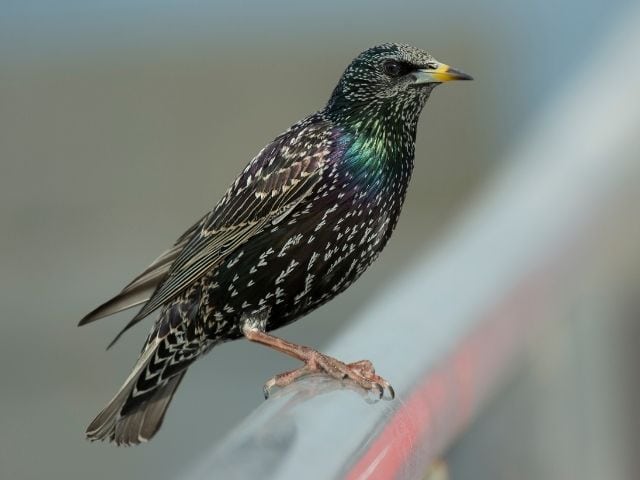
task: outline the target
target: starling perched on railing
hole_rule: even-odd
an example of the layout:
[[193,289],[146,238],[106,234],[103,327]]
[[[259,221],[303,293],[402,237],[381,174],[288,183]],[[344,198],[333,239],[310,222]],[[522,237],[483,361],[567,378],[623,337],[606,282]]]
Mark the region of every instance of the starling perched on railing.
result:
[[302,368],[275,376],[265,384],[265,395],[273,386],[282,387],[308,373],[321,372],[337,378],[349,378],[365,389],[394,393],[388,382],[376,374],[369,360],[346,364],[305,346],[291,344],[266,332],[293,322],[336,296],[350,286],[378,256],[396,226],[412,171],[418,117],[434,86],[450,80],[469,80],[469,76],[435,60],[429,53],[407,45],[383,44],[364,51],[348,66],[325,108],[300,121],[267,145],[245,168],[213,210],[182,235],[178,241],[112,299],[82,318],[81,325],[132,307],[145,304],[118,336],[159,308],[160,313],[146,341],[138,361],[119,392],[89,426],[86,433],[90,440],[107,439],[119,444],[133,444],[148,440],[158,431],[169,403],[189,365],[218,344],[243,337],[277,350],[305,362]]

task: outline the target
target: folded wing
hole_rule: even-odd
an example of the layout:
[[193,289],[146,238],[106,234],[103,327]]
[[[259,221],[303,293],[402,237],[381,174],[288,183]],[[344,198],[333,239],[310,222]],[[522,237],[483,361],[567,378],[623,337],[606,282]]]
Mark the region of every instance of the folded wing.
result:
[[81,321],[81,325],[145,302],[143,307],[122,330],[116,339],[125,331],[165,303],[171,301],[189,286],[224,260],[228,254],[266,227],[280,221],[307,197],[321,177],[322,171],[333,155],[338,154],[330,126],[326,121],[311,117],[305,121],[296,124],[263,149],[244,170],[214,209],[180,238],[173,247],[165,252],[116,296],[90,313]]

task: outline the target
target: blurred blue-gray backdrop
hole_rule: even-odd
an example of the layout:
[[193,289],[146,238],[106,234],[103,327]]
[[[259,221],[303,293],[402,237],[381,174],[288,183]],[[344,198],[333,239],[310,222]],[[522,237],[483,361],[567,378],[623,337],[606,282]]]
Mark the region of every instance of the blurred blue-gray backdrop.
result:
[[132,366],[150,323],[132,330],[110,353],[103,348],[128,318],[124,314],[82,329],[75,328],[83,314],[117,290],[216,202],[239,170],[268,141],[299,118],[323,106],[343,68],[359,51],[382,41],[408,42],[430,50],[437,58],[473,74],[476,82],[443,86],[434,93],[421,121],[414,179],[398,231],[378,263],[347,294],[281,333],[289,339],[319,346],[337,332],[355,310],[441,232],[498,165],[498,161],[542,105],[553,100],[559,85],[591,51],[631,0],[487,1],[458,0],[443,2],[324,1],[232,2],[113,0],[109,2],[4,0],[0,7],[0,311],[3,329],[0,338],[0,474],[4,479],[133,478],[172,478],[261,401],[262,381],[294,364],[270,351],[241,342],[225,345],[191,368],[157,439],[142,448],[118,449],[84,442],[83,427],[114,393]]

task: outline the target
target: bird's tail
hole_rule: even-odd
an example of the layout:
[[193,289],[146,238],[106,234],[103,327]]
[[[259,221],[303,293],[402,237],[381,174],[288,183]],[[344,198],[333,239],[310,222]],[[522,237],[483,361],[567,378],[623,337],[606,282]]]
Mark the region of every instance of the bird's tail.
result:
[[151,348],[140,358],[129,377],[111,401],[95,418],[87,428],[86,435],[89,440],[108,440],[120,445],[132,445],[148,441],[157,432],[161,425],[168,406],[186,371],[186,367],[168,379],[161,380],[161,374],[154,372],[157,359],[156,348]]

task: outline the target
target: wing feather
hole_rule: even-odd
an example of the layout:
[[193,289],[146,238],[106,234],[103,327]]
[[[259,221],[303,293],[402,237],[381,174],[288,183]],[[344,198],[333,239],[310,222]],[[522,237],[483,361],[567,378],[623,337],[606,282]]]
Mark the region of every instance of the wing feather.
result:
[[198,231],[206,217],[204,217],[187,230],[176,242],[173,246],[164,252],[157,258],[142,272],[137,276],[116,295],[90,312],[79,322],[80,326],[144,303],[151,297],[158,285],[162,283],[169,273],[171,265],[192,236]]
[[[131,321],[135,323],[176,296],[196,280],[212,269],[230,253],[275,220],[281,221],[283,214],[287,214],[303,201],[321,178],[321,173],[332,151],[332,138],[330,129],[325,125],[312,124],[295,131],[296,126],[278,138],[252,161],[211,214],[201,228],[199,235],[195,235],[172,264],[168,277],[147,303]],[[296,142],[301,136],[315,138],[313,143]],[[258,177],[255,172],[260,172]]]
[[334,140],[334,133],[330,123],[316,115],[296,124],[264,148],[243,171],[214,209],[180,237],[173,247],[166,251],[133,280],[116,296],[91,312],[80,321],[81,325],[146,302],[142,309],[132,318],[116,338],[160,306],[176,297],[191,284],[213,269],[234,250],[263,229],[283,220],[310,194],[316,184],[320,181],[325,167],[339,147]]

